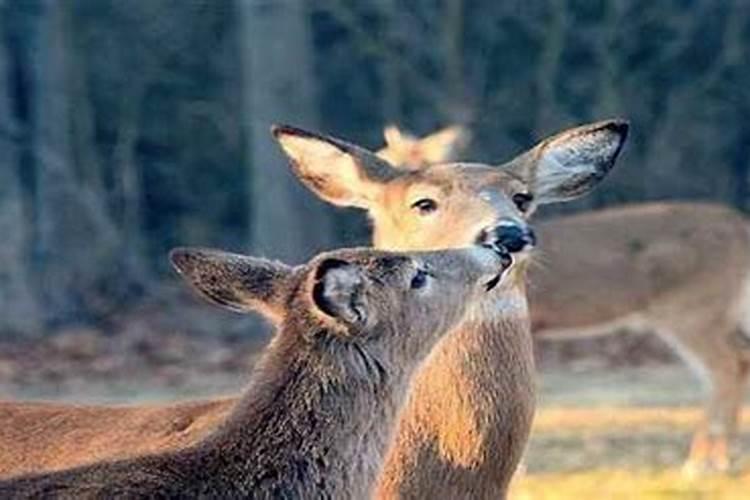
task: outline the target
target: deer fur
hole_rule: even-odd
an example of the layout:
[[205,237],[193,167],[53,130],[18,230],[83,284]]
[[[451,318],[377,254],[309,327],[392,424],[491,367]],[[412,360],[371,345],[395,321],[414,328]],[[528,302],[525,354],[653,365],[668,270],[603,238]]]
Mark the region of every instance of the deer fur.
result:
[[344,250],[323,254],[308,264],[294,269],[275,263],[217,251],[184,249],[173,252],[173,263],[194,287],[212,302],[236,310],[253,310],[260,303],[272,303],[281,315],[279,331],[264,354],[248,388],[224,423],[196,445],[174,452],[168,452],[0,482],[0,498],[58,497],[63,498],[142,497],[347,498],[367,498],[377,475],[412,373],[440,338],[459,323],[479,295],[487,293],[488,283],[494,283],[511,261],[496,252],[478,247],[464,250],[403,254],[366,249]]
[[[342,141],[288,127],[276,127],[275,134],[301,181],[320,196],[336,205],[366,208],[373,223],[375,247],[398,249],[428,249],[462,247],[471,244],[498,224],[509,221],[522,227],[538,205],[582,196],[605,178],[613,166],[627,135],[627,124],[617,119],[570,129],[545,140],[509,162],[499,166],[458,163],[399,168],[372,153]],[[482,311],[442,342],[417,377],[379,488],[382,496],[418,497],[429,491],[455,497],[502,497],[525,445],[535,405],[533,363],[524,280],[528,252],[523,252],[502,284],[483,301]],[[24,472],[60,465],[48,453],[51,441],[81,434],[74,415],[68,421],[70,426],[57,436],[51,430],[31,444],[40,450],[37,463],[16,466],[13,441],[3,434],[3,427],[40,427],[21,412],[12,412],[5,422],[0,420],[0,444],[10,443],[7,456],[0,445],[0,474]],[[93,458],[86,448],[87,440],[70,441],[66,459],[71,465],[107,457],[100,449]],[[112,447],[110,457],[133,456],[150,436],[146,434],[119,448]],[[440,203],[436,212],[422,215],[412,207],[415,201],[433,197]],[[169,440],[168,447],[199,439],[201,430],[186,423],[185,438]],[[100,427],[90,431],[90,438],[107,435],[109,429]],[[197,412],[189,417],[197,421],[214,417]],[[224,414],[231,402],[209,410]],[[171,425],[167,418],[159,432],[169,432]],[[96,411],[111,415],[111,409],[99,406]],[[514,369],[508,376],[506,365]]]
[[687,474],[729,470],[731,451],[750,367],[750,250],[747,220],[734,210],[716,204],[671,202],[634,205],[545,221],[536,227],[544,244],[543,262],[550,262],[550,267],[540,266],[531,279],[530,296],[532,325],[536,336],[553,339],[610,334],[623,329],[655,332],[675,350],[701,378],[708,392],[704,413],[704,421],[694,436],[690,454],[684,470]]
[[[466,245],[510,225],[526,231],[526,220],[539,204],[568,200],[587,193],[609,173],[627,135],[627,123],[614,120],[575,128],[552,137],[502,166],[461,163],[430,165],[417,169],[398,168],[353,144],[288,127],[277,127],[274,132],[299,179],[322,198],[337,205],[366,208],[372,221],[375,246],[396,249],[448,248]],[[415,378],[375,494],[381,498],[503,498],[525,448],[535,407],[535,377],[524,280],[528,251],[518,253],[517,262],[505,282],[482,300],[477,313],[438,345]]]
[[[237,399],[237,396],[181,403],[116,406],[64,404],[59,403],[0,401],[0,478],[26,473],[57,470],[113,458],[124,458],[178,448],[193,444],[204,437],[229,415]],[[462,126],[451,126],[419,139],[390,125],[384,132],[387,144],[376,154],[412,168],[447,160],[466,143],[469,134]],[[259,300],[254,303],[267,319],[273,323],[278,323],[277,305]]]

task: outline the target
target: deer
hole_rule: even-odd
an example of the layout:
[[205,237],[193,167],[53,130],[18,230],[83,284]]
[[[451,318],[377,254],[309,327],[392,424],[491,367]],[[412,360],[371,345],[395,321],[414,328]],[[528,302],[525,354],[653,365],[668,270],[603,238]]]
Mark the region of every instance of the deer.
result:
[[545,247],[544,260],[550,263],[549,273],[542,266],[533,273],[530,290],[531,320],[535,337],[553,340],[614,333],[625,329],[654,332],[676,351],[699,376],[708,389],[703,422],[695,434],[683,471],[688,476],[709,472],[725,472],[731,468],[731,450],[750,366],[750,259],[750,241],[746,219],[735,210],[717,204],[690,202],[659,202],[619,207],[544,221],[536,227]]
[[[547,265],[532,267],[529,278],[530,311],[533,337],[552,341],[616,333],[625,330],[656,332],[698,376],[707,393],[703,421],[695,433],[682,472],[688,477],[714,472],[729,472],[732,466],[732,450],[737,431],[737,423],[750,370],[750,283],[739,269],[750,268],[750,243],[745,216],[730,208],[719,204],[691,202],[661,202],[636,204],[537,222],[535,226],[544,246],[541,261]],[[422,153],[427,147],[390,125],[385,131],[388,152],[385,157],[393,163],[419,168],[434,162],[430,156]],[[463,147],[468,136],[463,132],[451,148]],[[433,136],[447,138],[453,127]],[[704,274],[713,278],[709,281],[699,279]]]
[[458,124],[449,126],[420,138],[400,129],[395,125],[391,124],[384,127],[383,134],[386,146],[377,151],[377,155],[393,165],[416,169],[429,165],[447,161],[456,157],[458,153],[464,150],[470,139],[470,133],[466,127]]
[[496,287],[514,260],[502,246],[478,247],[430,252],[392,252],[367,248],[338,250],[321,254],[306,264],[292,268],[282,263],[214,250],[183,248],[171,252],[171,261],[183,277],[207,300],[222,307],[244,312],[258,310],[281,317],[279,331],[267,348],[244,395],[238,401],[226,420],[205,438],[188,448],[117,461],[108,461],[62,471],[20,477],[0,482],[1,498],[57,497],[62,498],[176,498],[369,498],[405,397],[411,376],[439,339],[460,323],[480,297]]
[[[582,196],[599,184],[611,171],[628,135],[628,123],[622,120],[609,120],[566,130],[545,140],[501,166],[460,162],[429,165],[418,169],[398,168],[366,150],[341,140],[287,126],[276,126],[274,133],[298,178],[319,197],[335,205],[366,209],[371,219],[374,247],[403,250],[459,247],[473,241],[497,241],[513,253],[517,262],[502,285],[482,301],[483,315],[474,317],[442,340],[416,375],[376,489],[377,498],[503,498],[524,451],[535,408],[535,373],[525,279],[535,238],[527,220],[540,204],[565,201]],[[514,377],[497,377],[497,368],[514,364]]]
[[[298,178],[319,197],[335,205],[366,209],[372,222],[374,247],[396,250],[425,250],[462,247],[480,240],[498,242],[512,252],[516,262],[500,286],[482,300],[483,315],[476,315],[441,341],[416,375],[376,489],[377,497],[503,497],[524,451],[535,408],[535,373],[525,279],[535,239],[528,220],[539,205],[570,200],[587,194],[610,173],[628,135],[628,122],[616,119],[580,126],[555,134],[507,162],[493,165],[461,162],[430,164],[417,169],[393,165],[373,152],[335,138],[281,125],[272,130]],[[16,471],[53,463],[46,440],[29,443],[36,450],[35,463],[13,466],[13,453],[8,461]],[[129,454],[143,440],[136,434],[129,449],[120,448],[112,453]],[[91,454],[76,453],[63,459],[68,462],[91,460]],[[72,415],[66,436],[82,431]],[[24,416],[8,418],[9,425],[28,426]],[[497,371],[514,365],[513,377],[499,377]],[[170,445],[178,446],[195,438],[194,434]],[[127,428],[127,416],[119,422]],[[9,442],[0,433],[0,442]]]
[[[57,470],[108,459],[129,457],[185,447],[203,438],[229,415],[238,397],[222,397],[213,399],[171,403],[109,406],[103,405],[84,405],[64,403],[0,401],[0,478],[27,473]],[[415,168],[446,159],[465,146],[469,131],[458,125],[449,126],[419,139],[390,125],[383,130],[387,145],[376,152],[378,156],[403,164],[405,168]],[[272,310],[264,309],[263,317],[275,325],[278,320]]]

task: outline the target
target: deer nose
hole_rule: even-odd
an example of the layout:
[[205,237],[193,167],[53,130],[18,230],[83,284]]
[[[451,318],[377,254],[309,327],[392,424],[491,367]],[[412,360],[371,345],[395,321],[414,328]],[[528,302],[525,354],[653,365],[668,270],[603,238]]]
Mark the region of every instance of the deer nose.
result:
[[515,253],[535,246],[537,241],[536,236],[532,228],[527,225],[513,221],[507,220],[503,220],[496,226],[484,232],[480,237],[484,243],[498,244],[504,247],[511,253]]

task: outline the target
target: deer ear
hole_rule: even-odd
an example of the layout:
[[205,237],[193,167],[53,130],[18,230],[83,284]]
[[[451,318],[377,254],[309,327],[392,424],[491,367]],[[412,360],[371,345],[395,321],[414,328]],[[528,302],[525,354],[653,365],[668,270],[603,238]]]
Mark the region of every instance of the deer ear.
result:
[[369,311],[365,293],[365,281],[363,275],[363,271],[359,265],[350,263],[340,259],[330,258],[322,261],[318,266],[315,272],[315,283],[312,291],[313,301],[319,311],[328,316],[343,322],[351,327],[361,328],[365,326],[368,320]]
[[395,125],[390,125],[383,130],[387,146],[377,151],[377,155],[393,164],[405,169],[416,170],[430,165],[452,160],[458,151],[465,147],[468,142],[470,135],[466,128],[458,125],[445,128],[420,139],[402,132]]
[[336,205],[369,208],[380,194],[383,184],[400,175],[399,170],[371,152],[359,147],[334,138],[316,134],[289,126],[277,125],[272,128],[273,134],[288,157],[295,175],[309,188],[325,200]]
[[466,147],[470,139],[470,133],[467,128],[459,125],[455,125],[443,129],[427,136],[419,140],[416,145],[420,153],[424,165],[434,164],[454,160],[457,153]]
[[392,147],[399,147],[403,140],[403,135],[400,129],[396,125],[390,124],[385,127],[383,131],[383,135],[387,146]]
[[257,311],[273,322],[280,322],[286,311],[286,293],[288,280],[293,269],[283,263],[215,250],[196,248],[178,248],[171,251],[170,260],[177,271],[193,288],[209,301],[224,308],[239,312]]
[[621,120],[609,120],[567,130],[545,140],[529,151],[521,155],[503,167],[512,171],[528,184],[537,203],[547,203],[570,200],[586,194],[601,182],[610,172],[626,140],[629,127],[628,122]]

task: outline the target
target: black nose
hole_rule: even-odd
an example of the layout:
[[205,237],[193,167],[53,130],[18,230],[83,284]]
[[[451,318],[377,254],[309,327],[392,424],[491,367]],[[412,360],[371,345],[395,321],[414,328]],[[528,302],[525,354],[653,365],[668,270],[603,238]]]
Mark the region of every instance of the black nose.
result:
[[518,252],[528,248],[534,247],[536,243],[536,237],[534,231],[528,226],[515,223],[501,223],[490,231],[484,239],[489,239],[502,246],[512,253]]

